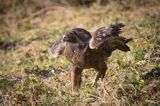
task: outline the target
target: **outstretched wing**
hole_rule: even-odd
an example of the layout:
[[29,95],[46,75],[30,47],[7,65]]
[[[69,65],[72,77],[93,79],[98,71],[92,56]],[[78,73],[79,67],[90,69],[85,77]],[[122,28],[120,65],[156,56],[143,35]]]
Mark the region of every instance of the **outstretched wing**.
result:
[[65,47],[65,42],[63,41],[64,35],[59,38],[59,39],[49,46],[48,51],[51,55],[55,58],[62,54],[63,54]]
[[119,35],[121,31],[122,27],[124,27],[124,24],[120,23],[112,25],[111,25],[104,27],[102,27],[98,29],[94,32],[90,41],[89,46],[92,50],[93,49],[97,48],[106,41],[109,40],[110,40],[115,37],[118,36],[119,36]]

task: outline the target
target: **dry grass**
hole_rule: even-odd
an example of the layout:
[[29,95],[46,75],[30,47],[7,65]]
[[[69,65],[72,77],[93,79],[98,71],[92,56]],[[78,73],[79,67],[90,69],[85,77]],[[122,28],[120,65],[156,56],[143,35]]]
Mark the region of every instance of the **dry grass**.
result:
[[[40,16],[34,18],[21,26],[17,32],[11,35],[0,34],[0,39],[0,90],[0,105],[12,105],[16,104],[25,105],[95,105],[100,105],[104,106],[109,105],[149,105],[160,105],[160,81],[159,77],[160,69],[160,19],[160,7],[156,6],[140,7],[127,9],[119,5],[114,4],[106,6],[96,6],[94,5],[89,8],[54,7],[55,9],[49,11]],[[83,81],[82,86],[78,92],[71,91],[70,74],[70,63],[62,56],[57,59],[53,59],[47,52],[48,46],[57,39],[68,29],[75,27],[82,27],[92,32],[96,29],[107,24],[115,23],[118,22],[123,22],[126,26],[122,35],[129,37],[133,37],[134,41],[129,44],[131,51],[126,53],[123,53],[119,51],[115,51],[109,60],[107,73],[103,82],[100,82],[96,89],[90,86],[95,73],[92,69],[83,71]]]

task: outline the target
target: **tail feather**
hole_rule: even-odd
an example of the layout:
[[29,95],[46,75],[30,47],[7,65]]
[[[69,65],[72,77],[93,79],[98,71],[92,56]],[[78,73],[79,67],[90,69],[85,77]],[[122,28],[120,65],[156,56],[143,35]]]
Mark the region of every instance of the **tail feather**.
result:
[[125,43],[127,43],[133,40],[133,38],[129,38],[125,40]]
[[[106,52],[109,51],[113,51],[117,49],[124,52],[130,51],[130,49],[128,45],[125,44],[132,40],[132,38],[116,37],[115,38],[111,40],[107,43],[106,44],[105,46],[107,47],[104,47]],[[108,50],[108,48],[109,48],[109,49]]]
[[119,45],[118,44],[117,49],[125,52],[130,51],[129,45],[128,47],[126,44],[122,44],[124,45]]
[[133,38],[128,38],[120,37],[115,38],[125,43],[127,43],[133,40]]
[[133,40],[134,39],[130,38],[118,37],[117,42],[114,42],[118,44],[116,44],[117,46],[116,45],[117,49],[125,52],[130,51],[130,49],[128,45],[125,44]]
[[116,46],[115,45],[116,49],[117,49],[125,52],[130,51],[129,45],[128,47],[125,43],[125,42],[119,40],[115,40],[117,41],[113,42]]

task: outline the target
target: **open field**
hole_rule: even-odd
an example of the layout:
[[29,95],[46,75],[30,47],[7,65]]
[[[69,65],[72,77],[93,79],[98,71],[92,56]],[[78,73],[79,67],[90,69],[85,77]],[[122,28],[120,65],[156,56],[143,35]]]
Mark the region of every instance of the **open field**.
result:
[[[150,6],[126,7],[116,4],[111,4],[106,6],[100,6],[94,5],[90,7],[66,7],[54,6],[42,14],[33,17],[23,24],[13,34],[1,33],[0,36],[0,105],[5,106],[13,105],[17,104],[27,106],[33,105],[37,106],[42,105],[42,106],[73,105],[77,106],[82,105],[88,105],[86,106],[96,105],[104,106],[111,105],[121,106],[136,105],[160,105],[160,32],[160,6]],[[52,58],[52,56],[48,54],[48,46],[60,37],[68,29],[76,27],[84,28],[92,32],[96,29],[105,25],[114,23],[121,22],[127,26],[123,30],[122,36],[129,37],[133,37],[134,40],[128,44],[132,48],[130,52],[125,53],[117,50],[113,54],[109,59],[108,63],[108,69],[104,81],[99,83],[98,88],[91,87],[92,81],[95,75],[95,71],[93,69],[85,70],[82,78],[83,80],[81,88],[77,91],[71,91],[70,72],[70,63],[62,56],[57,59]]]

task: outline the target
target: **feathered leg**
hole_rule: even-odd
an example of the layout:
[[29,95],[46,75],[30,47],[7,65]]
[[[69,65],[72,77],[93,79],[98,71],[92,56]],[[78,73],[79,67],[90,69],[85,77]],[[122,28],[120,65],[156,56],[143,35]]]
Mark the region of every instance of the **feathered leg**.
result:
[[99,72],[97,72],[92,84],[92,86],[94,86],[98,83],[97,82],[101,76],[101,73]]
[[82,81],[81,76],[82,78],[82,73],[83,69],[73,66],[73,68],[71,72],[71,78],[72,86],[72,90],[79,88],[80,88],[81,83]]
[[102,64],[101,65],[97,70],[96,68],[97,73],[93,81],[92,87],[93,85],[94,87],[97,83],[100,77],[102,82],[103,81],[107,68],[106,64],[105,63],[105,62]]

